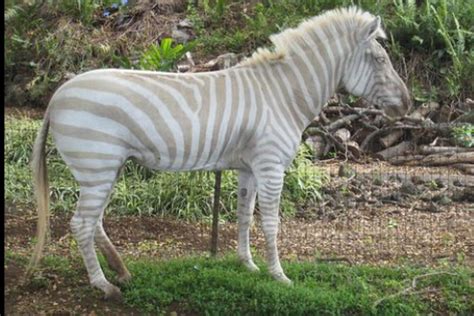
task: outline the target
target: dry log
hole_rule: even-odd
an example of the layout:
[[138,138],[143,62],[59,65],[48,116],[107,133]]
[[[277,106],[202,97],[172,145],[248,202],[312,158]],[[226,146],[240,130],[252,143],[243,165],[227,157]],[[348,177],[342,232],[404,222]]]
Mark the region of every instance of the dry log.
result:
[[353,121],[359,118],[361,116],[358,114],[352,114],[345,116],[333,122],[326,127],[327,130],[329,131],[333,131],[338,129],[341,127],[351,123]]
[[394,144],[403,136],[404,132],[401,130],[396,130],[392,132],[385,136],[380,138],[379,141],[383,148],[387,148],[393,145]]
[[361,155],[361,151],[359,146],[357,142],[353,141],[349,141],[344,144],[348,147],[347,148],[355,158],[359,159]]
[[474,163],[474,152],[466,152],[464,153],[456,153],[452,155],[435,154],[426,156],[423,160],[423,164],[424,163],[431,165],[446,165],[456,163]]
[[339,140],[340,142],[344,143],[348,142],[351,136],[351,134],[349,130],[345,128],[340,128],[342,129],[338,129],[334,134],[335,138]]
[[399,165],[411,162],[412,163],[417,161],[421,161],[422,159],[426,157],[426,155],[409,155],[407,156],[403,155],[399,155],[401,156],[396,156],[387,160],[394,165]]
[[474,175],[474,164],[470,164],[460,163],[461,164],[457,164],[453,165],[453,167],[467,174]]
[[435,146],[421,145],[419,148],[419,152],[426,155],[433,154],[443,153],[444,154],[451,153],[470,152],[474,152],[474,148],[469,148],[450,146]]
[[436,166],[456,164],[465,163],[474,163],[474,152],[465,152],[463,153],[457,153],[450,155],[437,154],[427,155],[416,155],[398,156],[388,160],[393,164],[421,165],[428,166]]
[[412,142],[408,141],[404,141],[395,146],[387,148],[383,150],[376,153],[375,156],[380,159],[387,160],[388,160],[394,157],[403,155],[408,152],[413,150],[413,146]]

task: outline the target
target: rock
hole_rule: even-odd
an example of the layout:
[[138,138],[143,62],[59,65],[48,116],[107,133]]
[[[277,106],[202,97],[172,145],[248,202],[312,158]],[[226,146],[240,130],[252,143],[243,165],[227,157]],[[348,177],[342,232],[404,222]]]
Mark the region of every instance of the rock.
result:
[[239,62],[239,59],[237,55],[233,53],[227,53],[225,54],[219,55],[216,59],[217,64],[219,68],[220,69],[224,69],[229,68],[235,65]]
[[309,136],[305,141],[305,143],[313,149],[314,157],[318,159],[322,157],[324,153],[324,149],[326,145],[325,141],[323,137],[318,135],[314,135],[316,136]]
[[178,28],[186,28],[190,29],[194,28],[194,26],[192,22],[188,19],[187,18],[183,20],[182,20],[177,24]]
[[66,72],[63,76],[64,79],[69,80],[75,77],[76,75],[75,73],[71,72]]
[[173,30],[171,36],[177,43],[181,43],[182,44],[187,42],[192,38],[191,35],[184,31],[183,31],[176,28],[174,29]]

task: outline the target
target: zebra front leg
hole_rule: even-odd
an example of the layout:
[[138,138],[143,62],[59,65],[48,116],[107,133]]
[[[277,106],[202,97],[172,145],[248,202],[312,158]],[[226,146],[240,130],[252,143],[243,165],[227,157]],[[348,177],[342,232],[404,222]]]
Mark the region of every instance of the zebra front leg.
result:
[[105,257],[111,269],[115,271],[118,276],[117,281],[121,283],[126,283],[131,280],[131,275],[126,267],[123,262],[119,254],[114,246],[108,237],[104,229],[101,221],[100,220],[97,226],[95,236],[95,241],[100,250]]
[[280,263],[277,245],[277,238],[279,222],[279,207],[281,192],[283,186],[284,168],[280,166],[270,166],[266,165],[262,168],[262,172],[257,173],[257,184],[259,208],[262,218],[262,227],[266,241],[267,259],[270,274],[277,280],[286,284],[292,284],[292,282],[284,273]]
[[121,299],[121,294],[120,289],[109,282],[106,278],[100,266],[94,246],[94,238],[96,230],[102,216],[107,198],[113,183],[111,183],[105,195],[103,191],[92,190],[82,187],[76,211],[70,222],[71,229],[76,240],[87,270],[91,285],[103,291],[106,299]]
[[249,242],[249,230],[252,220],[254,210],[256,194],[256,180],[252,173],[248,171],[239,171],[238,196],[238,246],[238,255],[243,264],[251,271],[259,271],[259,268],[255,264],[252,259]]

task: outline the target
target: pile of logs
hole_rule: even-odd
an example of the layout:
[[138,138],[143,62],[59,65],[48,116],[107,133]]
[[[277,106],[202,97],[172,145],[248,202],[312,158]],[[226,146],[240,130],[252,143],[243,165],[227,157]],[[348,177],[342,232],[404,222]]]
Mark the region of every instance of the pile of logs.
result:
[[335,98],[331,100],[321,113],[304,133],[303,139],[314,148],[315,154],[321,159],[328,156],[330,152],[358,162],[365,154],[397,165],[442,166],[448,165],[459,169],[468,174],[474,174],[474,147],[461,147],[453,137],[453,128],[473,123],[473,117],[474,101],[468,99],[460,106],[451,108],[446,106],[441,107],[437,102],[430,102],[423,104],[401,119],[394,120],[384,114],[382,110],[374,109],[361,100],[352,107]]

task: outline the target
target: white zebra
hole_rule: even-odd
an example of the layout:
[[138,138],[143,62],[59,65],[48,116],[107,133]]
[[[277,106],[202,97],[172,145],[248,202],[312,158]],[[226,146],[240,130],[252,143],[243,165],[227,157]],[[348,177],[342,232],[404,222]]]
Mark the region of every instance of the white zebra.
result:
[[30,266],[35,267],[40,259],[48,226],[48,188],[45,155],[45,141],[49,126],[58,151],[81,186],[77,209],[71,221],[71,227],[83,257],[91,284],[104,292],[107,298],[120,296],[120,290],[106,279],[99,264],[94,247],[94,241],[104,254],[109,264],[118,273],[119,282],[129,281],[131,276],[102,227],[103,212],[120,170],[128,158],[133,157],[141,164],[155,170],[212,170],[235,169],[239,173],[238,196],[238,256],[245,266],[252,271],[259,270],[252,260],[249,244],[249,229],[257,193],[266,243],[269,271],[274,278],[285,283],[291,283],[284,273],[280,263],[277,249],[278,209],[285,170],[295,156],[303,130],[317,116],[328,99],[341,87],[378,105],[389,115],[396,117],[405,114],[410,105],[408,90],[392,66],[387,54],[375,38],[386,36],[380,25],[380,18],[353,7],[330,11],[270,37],[275,49],[259,49],[252,57],[232,68],[215,72],[180,74],[131,70],[111,69],[91,71],[75,77],[60,87],[51,99],[43,124],[35,143],[32,163],[38,203],[38,240]]

